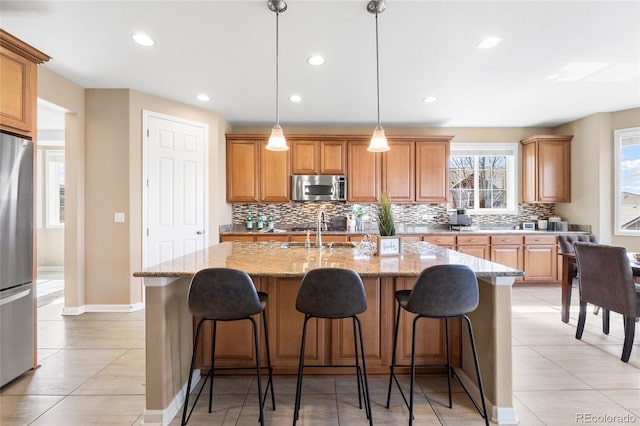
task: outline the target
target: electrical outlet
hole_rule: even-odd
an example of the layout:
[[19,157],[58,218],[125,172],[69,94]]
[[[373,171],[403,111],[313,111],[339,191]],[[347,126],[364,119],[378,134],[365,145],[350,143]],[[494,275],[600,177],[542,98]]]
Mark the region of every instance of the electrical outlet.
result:
[[114,212],[114,222],[117,223],[124,223],[125,221],[125,213],[120,212],[116,212],[115,214]]

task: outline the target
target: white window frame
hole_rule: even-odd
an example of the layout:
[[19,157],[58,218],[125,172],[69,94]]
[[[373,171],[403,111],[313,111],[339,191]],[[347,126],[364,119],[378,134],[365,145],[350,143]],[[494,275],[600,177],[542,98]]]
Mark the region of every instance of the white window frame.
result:
[[65,160],[64,155],[64,150],[58,149],[47,149],[45,152],[45,170],[46,168],[45,183],[46,192],[45,199],[45,220],[46,228],[63,228],[65,223],[60,221],[60,204],[59,187],[57,183],[57,176],[60,164],[64,167]]
[[[507,188],[507,208],[503,209],[493,208],[481,208],[467,209],[467,213],[471,214],[482,215],[489,214],[514,215],[518,215],[518,169],[519,147],[519,143],[459,143],[457,142],[450,145],[450,156],[505,155],[507,158],[506,170]],[[478,199],[479,195],[477,177],[474,186],[476,190],[473,192]],[[474,203],[475,207],[479,205],[479,201],[477,198]]]
[[[632,160],[623,167],[621,153],[623,146],[640,145],[640,127],[634,128],[620,129],[614,131],[614,141],[615,145],[614,154],[615,158],[614,162],[615,184],[614,192],[615,192],[614,214],[615,228],[614,235],[640,236],[640,230],[623,229],[622,226],[632,220],[628,217],[622,219],[623,210],[622,207],[622,198],[621,196],[623,189],[631,185],[634,181],[626,181],[623,176],[629,176],[635,173],[639,174],[635,182],[640,182],[640,159]],[[640,206],[639,204],[637,214],[640,218]],[[630,169],[634,172],[625,172]],[[635,185],[640,186],[640,183]]]

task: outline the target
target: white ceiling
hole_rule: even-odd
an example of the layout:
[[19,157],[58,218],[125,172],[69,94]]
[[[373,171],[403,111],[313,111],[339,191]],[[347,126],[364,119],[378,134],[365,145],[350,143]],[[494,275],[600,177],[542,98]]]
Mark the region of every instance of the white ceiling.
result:
[[[401,126],[554,126],[595,113],[640,107],[640,1],[413,1],[387,0],[387,10],[379,16],[381,115],[383,127]],[[267,9],[266,0],[234,1],[0,1],[0,27],[53,57],[46,67],[85,88],[129,88],[216,111],[234,125],[272,125],[275,119],[275,14]],[[280,120],[283,127],[301,125],[372,125],[376,122],[375,18],[366,11],[367,0],[334,1],[288,0],[288,10],[280,15]],[[147,32],[156,42],[152,48],[139,47],[129,37],[135,31]],[[503,42],[492,50],[476,50],[476,43],[492,35],[503,37]],[[305,60],[316,52],[326,57],[326,65],[312,68]],[[564,69],[577,66],[583,75],[562,75]],[[194,99],[198,93],[207,93],[212,100],[205,104]],[[303,97],[296,105],[287,99],[293,92]],[[421,101],[432,94],[438,101],[428,105]]]

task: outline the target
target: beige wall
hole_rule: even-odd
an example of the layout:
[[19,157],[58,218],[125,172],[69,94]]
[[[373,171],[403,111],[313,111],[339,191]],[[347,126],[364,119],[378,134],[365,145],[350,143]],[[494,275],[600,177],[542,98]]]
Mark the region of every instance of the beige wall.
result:
[[604,243],[623,246],[632,251],[640,251],[640,238],[614,235],[614,165],[614,147],[613,132],[617,129],[640,126],[640,108],[617,112],[595,114],[559,127],[554,130],[556,134],[574,134],[572,142],[572,203],[556,203],[556,213],[574,223],[591,224],[593,233]]
[[43,228],[39,228],[37,231],[37,267],[62,267],[64,264],[64,228],[57,229]]
[[64,234],[65,246],[64,251],[65,307],[76,307],[84,304],[85,248],[84,244],[85,238],[85,199],[84,195],[85,189],[85,104],[84,89],[73,83],[51,72],[44,66],[39,66],[38,71],[38,97],[60,106],[66,109],[65,120],[65,223]]

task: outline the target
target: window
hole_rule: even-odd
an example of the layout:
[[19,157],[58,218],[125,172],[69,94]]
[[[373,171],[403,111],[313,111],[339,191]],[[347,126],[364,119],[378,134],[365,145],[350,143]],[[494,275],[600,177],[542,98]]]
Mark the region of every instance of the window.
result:
[[46,227],[51,228],[61,227],[64,225],[65,211],[65,178],[64,173],[65,169],[64,150],[45,150],[46,164]]
[[452,208],[467,209],[469,213],[512,214],[517,214],[517,181],[516,176],[518,143],[496,144],[472,143],[453,143],[451,146],[449,164],[449,178]]
[[624,129],[614,131],[615,149],[615,231],[615,235],[640,235],[640,127]]

